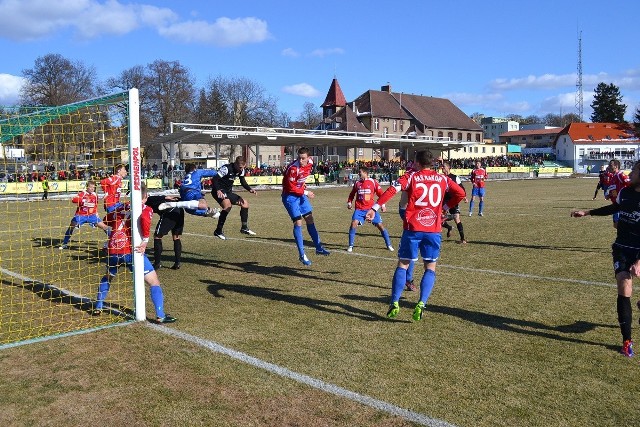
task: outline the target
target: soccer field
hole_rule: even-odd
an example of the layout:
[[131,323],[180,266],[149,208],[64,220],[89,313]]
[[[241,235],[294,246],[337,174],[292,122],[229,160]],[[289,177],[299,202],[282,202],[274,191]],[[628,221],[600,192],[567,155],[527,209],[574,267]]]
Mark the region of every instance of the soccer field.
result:
[[[640,360],[621,357],[610,247],[616,233],[607,217],[569,218],[570,209],[597,207],[609,202],[591,200],[597,180],[572,178],[488,182],[484,217],[468,216],[468,205],[460,204],[468,245],[458,245],[455,227],[450,240],[444,238],[435,287],[422,322],[410,320],[419,293],[405,291],[397,320],[385,319],[396,258],[371,224],[359,227],[353,254],[346,251],[351,212],[345,208],[349,188],[315,188],[314,218],[330,257],[317,257],[304,230],[312,266],[299,264],[290,224],[277,190],[260,191],[256,196],[242,193],[251,203],[249,223],[257,237],[240,235],[239,207],[234,207],[225,226],[226,242],[212,237],[216,220],[188,216],[183,237],[182,269],[170,270],[173,254],[170,237],[164,237],[164,267],[158,273],[164,288],[166,311],[179,319],[168,327],[139,322],[0,350],[0,426],[59,425],[352,426],[456,425],[461,426],[630,426],[638,424]],[[398,195],[383,218],[397,250],[402,226],[397,211]],[[40,235],[23,236],[36,256],[52,254]],[[77,246],[59,255],[61,262],[77,263],[86,260],[86,250]],[[101,232],[84,227],[73,235],[77,241],[103,239]],[[92,324],[93,320],[79,305],[67,321]],[[70,216],[52,228],[51,236],[63,235]],[[70,304],[69,300],[53,301],[52,313]],[[69,210],[69,201],[50,200],[52,206]],[[57,271],[52,281],[70,282]],[[0,311],[11,302],[2,297]],[[94,298],[95,288],[85,296]]]

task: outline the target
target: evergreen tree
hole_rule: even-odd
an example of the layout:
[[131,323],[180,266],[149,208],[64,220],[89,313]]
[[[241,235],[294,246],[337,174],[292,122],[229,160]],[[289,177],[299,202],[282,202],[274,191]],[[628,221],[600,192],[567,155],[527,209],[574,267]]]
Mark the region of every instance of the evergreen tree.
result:
[[636,135],[640,137],[640,105],[636,108],[634,116],[634,121],[633,121],[635,129]]
[[622,96],[618,87],[613,84],[608,84],[601,82],[596,87],[593,101],[591,104],[593,111],[591,118],[592,122],[598,123],[602,123],[606,122],[611,123],[623,123],[627,106],[622,103]]

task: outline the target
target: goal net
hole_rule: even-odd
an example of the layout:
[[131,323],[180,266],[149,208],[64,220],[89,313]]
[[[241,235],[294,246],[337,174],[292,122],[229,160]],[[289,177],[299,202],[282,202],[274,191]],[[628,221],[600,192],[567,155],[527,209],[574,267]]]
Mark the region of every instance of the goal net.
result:
[[[72,201],[92,180],[97,184],[99,217],[104,217],[99,180],[112,174],[114,165],[124,163],[130,165],[132,217],[137,218],[140,211],[140,170],[138,112],[138,91],[134,89],[126,92],[62,106],[50,107],[0,107],[0,348],[52,336],[70,334],[144,318],[144,297],[135,299],[134,287],[143,290],[141,273],[130,273],[125,267],[113,278],[104,310],[100,316],[92,315],[99,282],[106,273],[106,232],[87,223],[76,228],[70,227],[78,206]],[[134,261],[136,272],[142,263]]]

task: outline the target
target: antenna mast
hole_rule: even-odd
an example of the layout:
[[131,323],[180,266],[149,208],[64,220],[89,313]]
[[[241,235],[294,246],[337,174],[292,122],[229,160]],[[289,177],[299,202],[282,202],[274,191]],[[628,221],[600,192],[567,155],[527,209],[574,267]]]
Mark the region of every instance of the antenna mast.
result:
[[582,63],[582,58],[581,35],[581,31],[578,31],[578,53],[577,72],[576,89],[575,104],[577,112],[580,122],[583,122],[583,96]]

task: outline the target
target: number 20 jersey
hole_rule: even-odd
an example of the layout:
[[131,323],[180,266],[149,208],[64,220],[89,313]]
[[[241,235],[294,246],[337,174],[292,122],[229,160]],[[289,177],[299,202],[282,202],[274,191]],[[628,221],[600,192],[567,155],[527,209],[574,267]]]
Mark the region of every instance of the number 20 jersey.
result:
[[423,169],[419,171],[411,171],[399,178],[393,186],[388,188],[376,203],[380,205],[384,204],[398,191],[403,191],[407,193],[408,201],[403,225],[405,230],[414,231],[440,233],[442,210],[445,194],[449,194],[447,201],[447,206],[456,206],[465,196],[465,190],[447,176],[430,169]]

